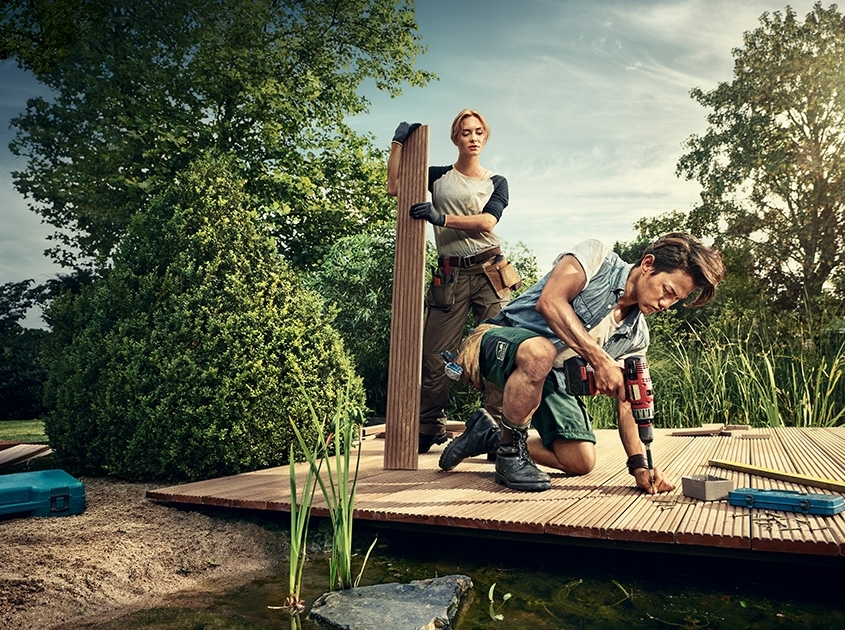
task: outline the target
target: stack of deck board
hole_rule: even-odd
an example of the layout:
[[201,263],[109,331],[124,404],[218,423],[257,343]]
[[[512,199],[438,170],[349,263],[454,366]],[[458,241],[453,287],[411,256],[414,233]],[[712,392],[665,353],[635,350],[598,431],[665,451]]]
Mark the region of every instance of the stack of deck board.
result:
[[28,461],[34,458],[48,455],[53,452],[47,444],[36,444],[9,442],[0,442],[0,470]]

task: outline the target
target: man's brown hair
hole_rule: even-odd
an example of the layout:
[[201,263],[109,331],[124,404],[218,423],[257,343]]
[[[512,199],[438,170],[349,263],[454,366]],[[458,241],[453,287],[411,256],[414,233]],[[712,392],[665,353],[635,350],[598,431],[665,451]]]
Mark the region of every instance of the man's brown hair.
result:
[[682,232],[673,232],[663,236],[646,248],[642,257],[651,254],[654,258],[653,273],[681,270],[689,274],[700,291],[693,301],[686,305],[689,307],[699,307],[711,302],[715,297],[717,284],[724,278],[725,270],[720,251],[704,245],[690,235]]

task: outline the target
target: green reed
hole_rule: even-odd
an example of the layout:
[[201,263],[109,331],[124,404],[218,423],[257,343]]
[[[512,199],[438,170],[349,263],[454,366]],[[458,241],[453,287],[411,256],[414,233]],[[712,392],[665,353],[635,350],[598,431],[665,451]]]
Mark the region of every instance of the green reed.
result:
[[733,322],[732,327],[714,326],[701,331],[690,330],[652,348],[649,355],[659,426],[674,427],[697,426],[708,423],[749,424],[756,426],[832,426],[842,422],[845,412],[845,381],[842,377],[845,366],[845,344],[835,347],[815,342],[813,331],[795,327],[785,332],[770,331],[765,321],[755,321],[752,327]]
[[[298,427],[293,426],[296,436],[325,499],[333,531],[330,565],[330,588],[346,589],[357,586],[375,542],[370,546],[357,578],[353,578],[351,566],[355,499],[361,452],[357,449],[363,417],[359,410],[350,410],[347,404],[348,396],[342,394],[330,422],[331,432],[328,437],[307,395],[306,400],[311,412],[313,429],[317,437],[317,443],[322,445],[321,450],[309,449]],[[325,467],[325,475],[318,474],[323,463]],[[356,453],[353,466],[353,449]]]
[[[748,424],[755,426],[834,426],[845,422],[845,343],[837,344],[810,326],[792,321],[767,321],[762,315],[744,320],[738,317],[728,322],[718,322],[699,330],[682,323],[657,324],[652,332],[652,344],[648,356],[655,400],[655,426],[670,428],[694,427],[709,423]],[[603,396],[585,400],[597,429],[616,428],[615,401]]]
[[291,444],[289,468],[291,496],[291,513],[289,567],[289,583],[290,593],[285,602],[284,608],[288,609],[292,617],[300,615],[305,609],[304,600],[300,597],[303,571],[306,559],[306,545],[314,494],[317,486],[315,480],[319,474],[320,461],[315,471],[310,465],[306,474],[301,496],[298,494],[293,445]]

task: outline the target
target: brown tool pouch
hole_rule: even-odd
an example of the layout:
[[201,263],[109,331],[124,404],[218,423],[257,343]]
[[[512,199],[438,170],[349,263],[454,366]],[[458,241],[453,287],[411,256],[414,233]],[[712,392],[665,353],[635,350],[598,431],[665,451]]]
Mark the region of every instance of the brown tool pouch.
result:
[[461,383],[470,385],[479,390],[484,390],[483,378],[481,375],[479,362],[481,341],[484,334],[488,331],[499,326],[492,324],[481,324],[472,330],[468,336],[464,338],[459,347],[456,363],[464,369],[460,379]]
[[521,279],[513,264],[508,261],[504,256],[498,256],[493,259],[482,263],[483,270],[495,291],[498,297],[503,298],[508,297],[512,290],[518,289],[521,285]]
[[436,269],[426,297],[426,306],[430,309],[435,309],[443,311],[449,311],[455,302],[455,290],[457,283],[458,269],[452,269],[447,276],[443,268]]

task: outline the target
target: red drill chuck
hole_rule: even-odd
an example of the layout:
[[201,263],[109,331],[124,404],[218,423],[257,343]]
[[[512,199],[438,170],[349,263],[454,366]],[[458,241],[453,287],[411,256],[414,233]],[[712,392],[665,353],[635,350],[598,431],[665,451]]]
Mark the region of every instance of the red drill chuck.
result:
[[651,378],[647,362],[644,357],[636,356],[624,359],[624,379],[627,399],[631,406],[633,416],[638,426],[639,437],[645,446],[649,469],[653,469],[650,445],[653,440],[654,401]]

